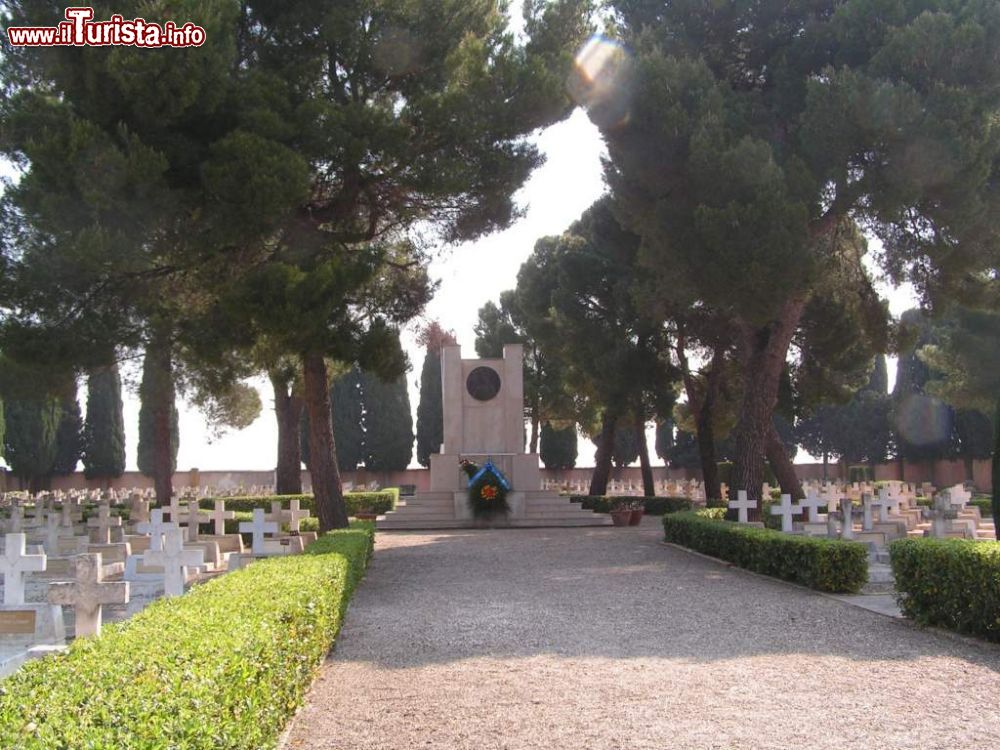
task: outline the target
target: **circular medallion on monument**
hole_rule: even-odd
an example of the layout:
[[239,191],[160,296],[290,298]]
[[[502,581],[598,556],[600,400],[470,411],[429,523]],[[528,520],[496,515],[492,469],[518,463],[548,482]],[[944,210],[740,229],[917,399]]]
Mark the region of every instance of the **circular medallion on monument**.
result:
[[500,376],[494,369],[484,366],[480,366],[473,369],[467,377],[466,385],[468,393],[478,401],[488,401],[492,399],[499,393],[501,384]]

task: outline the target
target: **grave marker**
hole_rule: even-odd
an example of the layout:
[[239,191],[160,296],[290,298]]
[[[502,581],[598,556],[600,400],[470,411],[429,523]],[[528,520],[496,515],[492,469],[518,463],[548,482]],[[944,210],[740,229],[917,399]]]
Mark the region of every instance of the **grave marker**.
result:
[[52,604],[72,606],[75,614],[75,637],[100,635],[102,623],[102,604],[128,604],[130,589],[129,582],[107,582],[103,580],[102,557],[100,553],[78,555],[74,560],[74,581],[49,584],[48,601]]

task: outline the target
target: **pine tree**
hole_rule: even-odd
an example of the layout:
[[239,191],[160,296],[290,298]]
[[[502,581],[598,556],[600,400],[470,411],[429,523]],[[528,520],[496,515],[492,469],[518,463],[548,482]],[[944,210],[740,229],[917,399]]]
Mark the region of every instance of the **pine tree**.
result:
[[540,435],[539,454],[542,462],[546,468],[555,470],[570,469],[575,467],[578,454],[578,448],[577,443],[578,437],[575,423],[560,427],[555,425],[551,422],[546,422],[541,426]]
[[367,385],[367,379],[356,365],[346,372],[335,378],[331,387],[332,418],[333,430],[337,448],[338,465],[341,471],[354,471],[366,458],[366,438],[364,425],[365,413],[365,395],[363,384]]
[[76,393],[76,386],[74,381],[71,391],[66,393],[60,400],[60,416],[56,434],[56,451],[52,469],[52,474],[65,476],[75,472],[83,452],[83,426],[80,407]]
[[83,459],[85,476],[89,479],[109,479],[121,476],[125,470],[126,458],[121,376],[116,363],[109,366],[92,369],[88,377],[87,392],[87,409],[84,430],[84,452]]
[[41,492],[52,473],[57,450],[57,433],[61,412],[59,399],[54,397],[24,399],[18,398],[8,400],[5,405],[4,457],[14,475],[33,492]]
[[912,3],[717,2],[710,3],[610,0],[607,14],[614,18],[614,41],[598,39],[581,53],[574,89],[608,144],[607,178],[624,225],[642,238],[642,264],[663,276],[659,294],[672,302],[728,314],[738,332],[743,383],[732,486],[745,488],[753,502],[760,499],[764,458],[782,374],[806,308],[829,269],[838,234],[863,226],[882,241],[884,267],[896,277],[910,278],[927,297],[941,297],[955,285],[974,286],[974,274],[997,265],[993,257],[1000,213],[995,210],[1000,141],[995,136],[1000,36],[995,4],[978,0],[934,0]]
[[390,383],[383,382],[378,376],[362,372],[362,386],[364,402],[364,438],[365,456],[364,461],[366,469],[379,472],[402,471],[408,467],[412,457],[414,437],[413,424],[406,378],[404,374]]

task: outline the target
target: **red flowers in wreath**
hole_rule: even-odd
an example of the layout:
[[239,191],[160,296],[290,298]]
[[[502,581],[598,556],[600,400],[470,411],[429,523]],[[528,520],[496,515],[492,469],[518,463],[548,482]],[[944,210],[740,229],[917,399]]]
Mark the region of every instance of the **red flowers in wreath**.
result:
[[497,497],[498,491],[496,486],[492,485],[486,485],[481,488],[480,495],[483,500],[489,501],[493,500]]

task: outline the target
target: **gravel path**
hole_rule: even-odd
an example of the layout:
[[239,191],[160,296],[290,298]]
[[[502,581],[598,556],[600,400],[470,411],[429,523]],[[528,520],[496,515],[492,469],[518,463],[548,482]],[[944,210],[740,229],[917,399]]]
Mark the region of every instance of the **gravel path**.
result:
[[336,650],[325,665],[283,746],[289,749],[523,749],[838,748],[1000,748],[1000,648],[929,632],[804,590],[769,581],[660,544],[660,525],[648,518],[640,529],[564,529],[383,533],[378,536],[376,557],[354,600]]

